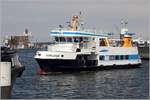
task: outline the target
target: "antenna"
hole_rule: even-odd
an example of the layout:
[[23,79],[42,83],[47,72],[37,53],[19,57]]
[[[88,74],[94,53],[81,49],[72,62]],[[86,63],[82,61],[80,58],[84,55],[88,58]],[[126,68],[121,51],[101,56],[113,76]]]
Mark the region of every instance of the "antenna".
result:
[[82,13],[80,10],[79,15],[79,24],[78,22],[79,28],[83,30],[85,28],[83,27],[84,25]]
[[[119,26],[118,26],[115,24],[113,24],[113,25],[115,29],[114,31],[118,33],[116,35],[120,35],[120,30]],[[116,34],[112,34],[114,35]]]
[[71,28],[71,22],[67,21],[69,22],[65,22],[69,25],[66,25]]
[[125,23],[125,28],[128,23],[127,20]]
[[63,26],[61,25],[59,25],[59,28],[63,28]]
[[79,14],[80,15],[83,13],[80,11]]
[[126,27],[128,23],[126,20],[122,19],[121,20],[121,24],[123,28],[127,28]]

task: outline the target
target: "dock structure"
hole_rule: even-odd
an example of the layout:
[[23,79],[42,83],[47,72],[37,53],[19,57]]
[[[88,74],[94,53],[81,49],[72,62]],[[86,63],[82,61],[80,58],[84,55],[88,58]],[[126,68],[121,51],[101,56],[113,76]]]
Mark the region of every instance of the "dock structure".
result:
[[25,66],[24,66],[20,63],[18,55],[17,55],[15,50],[13,50],[10,48],[3,45],[1,46],[0,44],[1,54],[0,69],[0,99],[10,99],[11,97],[11,91],[13,87],[13,85],[17,77],[20,77],[25,69]]

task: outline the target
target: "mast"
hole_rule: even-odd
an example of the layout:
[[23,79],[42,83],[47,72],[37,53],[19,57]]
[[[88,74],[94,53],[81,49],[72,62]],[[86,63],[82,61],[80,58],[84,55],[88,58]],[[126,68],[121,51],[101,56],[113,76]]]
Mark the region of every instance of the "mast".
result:
[[77,16],[73,16],[71,23],[71,31],[76,31],[78,27],[78,25],[79,17]]
[[121,26],[122,24],[121,28],[120,41],[128,31],[127,26],[128,22],[123,19],[121,21]]
[[80,10],[79,15],[73,16],[72,20],[71,21],[71,25],[68,26],[71,28],[71,31],[76,31],[78,28],[79,30],[83,29],[83,23],[84,25],[82,17],[82,12]]
[[121,30],[120,39],[122,43],[121,42],[121,47],[132,47],[133,46],[132,43],[132,38],[128,31],[128,28],[125,26],[129,23],[126,21],[122,20],[121,22],[122,26]]

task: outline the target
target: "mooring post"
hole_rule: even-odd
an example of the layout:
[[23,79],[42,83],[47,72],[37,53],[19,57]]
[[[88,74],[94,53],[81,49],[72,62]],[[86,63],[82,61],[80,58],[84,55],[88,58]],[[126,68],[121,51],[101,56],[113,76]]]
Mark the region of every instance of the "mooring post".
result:
[[0,98],[3,99],[9,99],[11,96],[11,62],[0,62],[0,87],[1,89],[0,94]]

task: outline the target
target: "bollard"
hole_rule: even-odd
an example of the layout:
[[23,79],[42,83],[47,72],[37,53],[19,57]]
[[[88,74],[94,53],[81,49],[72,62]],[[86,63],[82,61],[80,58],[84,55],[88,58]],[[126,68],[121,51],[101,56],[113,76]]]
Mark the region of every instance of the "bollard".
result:
[[7,99],[11,97],[11,62],[0,62],[0,85],[1,91],[0,95],[1,99]]

